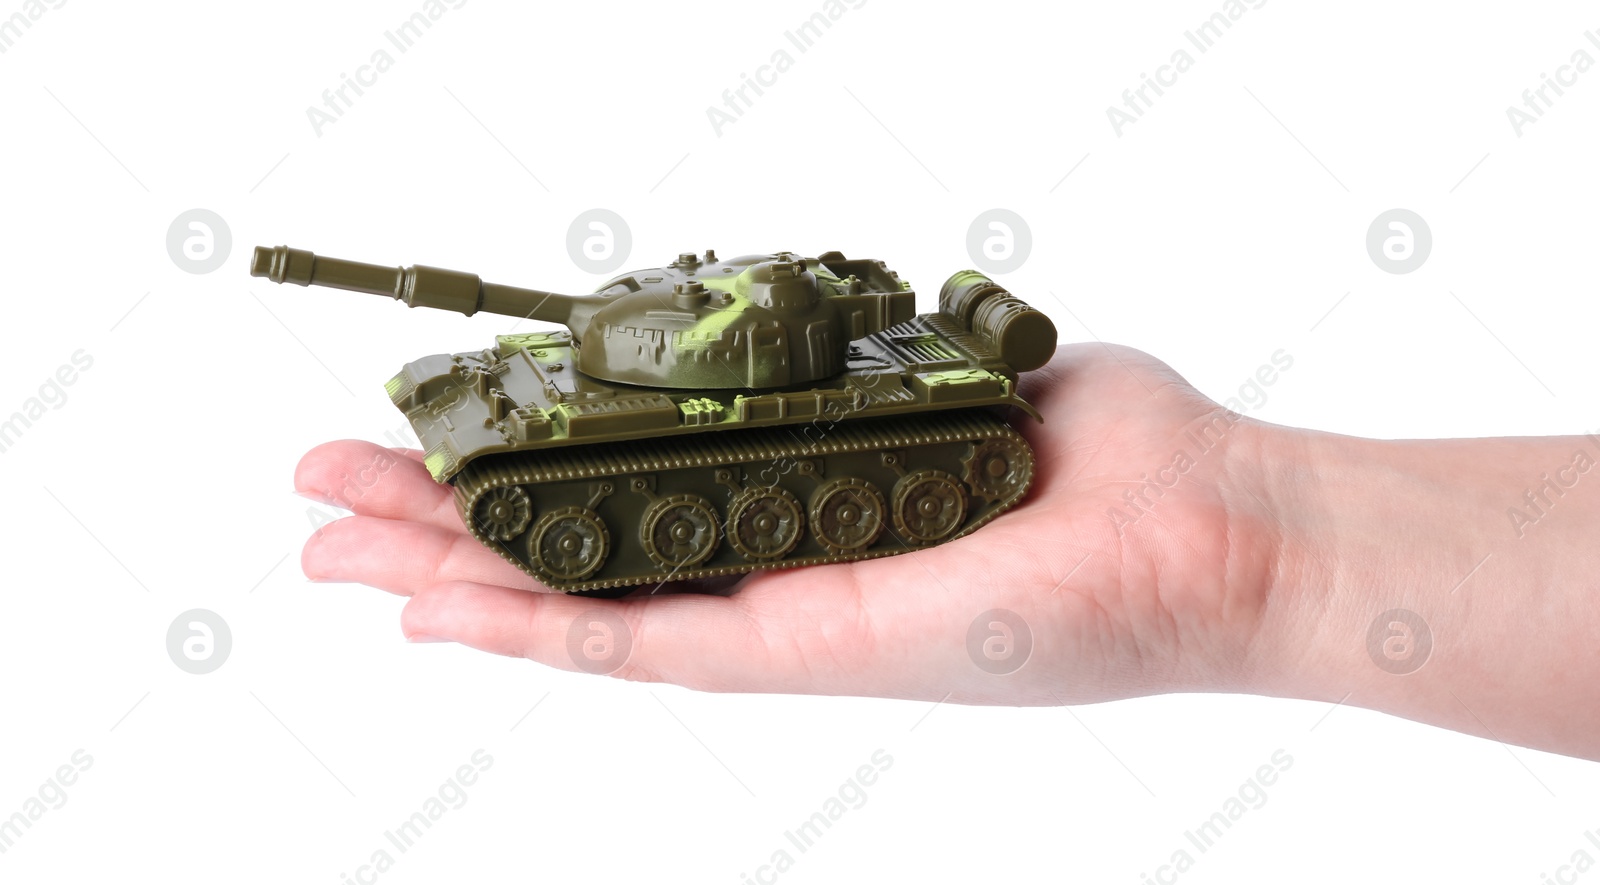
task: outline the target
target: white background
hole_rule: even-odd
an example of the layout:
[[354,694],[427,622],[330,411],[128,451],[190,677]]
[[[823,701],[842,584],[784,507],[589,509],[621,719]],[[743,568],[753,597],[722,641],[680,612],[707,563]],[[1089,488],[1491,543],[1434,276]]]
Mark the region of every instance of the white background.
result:
[[[980,211],[1003,206],[1027,219],[1034,250],[1006,285],[1052,315],[1066,340],[1116,340],[1160,355],[1212,397],[1225,400],[1280,347],[1294,356],[1257,418],[1382,438],[1594,431],[1597,70],[1518,137],[1504,111],[1600,30],[1591,5],[1267,4],[1252,9],[1203,56],[1182,37],[1222,4],[869,3],[850,9],[803,55],[784,38],[821,3],[565,4],[537,10],[476,0],[449,11],[320,137],[305,115],[421,3],[115,4],[75,0],[46,12],[0,56],[1,417],[20,407],[80,348],[94,364],[5,452],[4,593],[0,598],[0,817],[12,814],[80,747],[94,764],[0,859],[3,882],[120,880],[146,869],[160,882],[344,881],[382,847],[398,856],[378,881],[742,881],[781,848],[796,856],[786,882],[1079,880],[1136,883],[1155,870],[1279,748],[1294,765],[1180,881],[1538,881],[1592,843],[1594,765],[1326,704],[1227,696],[1169,696],[1072,709],[989,709],[874,700],[710,695],[568,674],[451,645],[408,646],[397,629],[401,600],[357,586],[307,584],[297,567],[310,505],[290,494],[293,465],[316,442],[402,429],[381,383],[410,358],[485,347],[509,320],[405,310],[370,296],[274,286],[246,275],[250,246],[284,243],[354,260],[455,267],[508,283],[582,292],[599,282],[567,257],[568,223],[597,205],[621,213],[634,235],[628,267],[656,266],[687,250],[825,252],[883,258],[916,284],[926,311],[946,274],[970,265],[965,232]],[[1383,273],[1365,252],[1367,225],[1393,206],[1420,212],[1435,238],[1429,261],[1409,275]],[[218,612],[233,628],[232,656],[207,676],[182,673],[166,655],[168,623],[195,606]],[[187,274],[166,253],[168,224],[194,206],[217,211],[232,229],[232,255],[216,273]],[[495,760],[467,796],[404,855],[382,839],[481,748]],[[894,761],[867,796],[803,855],[783,839],[881,747]],[[1119,138],[1105,110],[1181,47],[1196,64]],[[782,48],[795,62],[735,124],[715,133],[705,111]]]

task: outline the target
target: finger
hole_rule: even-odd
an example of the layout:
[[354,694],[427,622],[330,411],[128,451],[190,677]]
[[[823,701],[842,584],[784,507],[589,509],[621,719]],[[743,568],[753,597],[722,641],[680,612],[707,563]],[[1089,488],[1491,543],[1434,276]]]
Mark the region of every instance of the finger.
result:
[[807,615],[785,606],[756,606],[737,598],[683,594],[609,601],[558,594],[539,594],[473,582],[452,582],[426,588],[408,601],[402,616],[403,633],[449,640],[502,655],[523,657],[560,669],[609,675],[637,681],[669,682],[700,690],[802,693],[858,693],[877,682],[906,668],[874,664],[875,653],[865,622],[836,606],[819,606]]
[[396,454],[410,459],[419,463],[423,463],[425,454],[422,450],[402,447],[389,447],[390,451]]
[[968,657],[964,641],[974,613],[971,600],[956,605],[903,556],[862,562],[763,572],[750,576],[733,597],[682,595],[632,597],[612,602],[558,594],[535,594],[473,582],[446,583],[422,589],[407,604],[401,619],[405,635],[441,638],[503,655],[524,657],[553,667],[607,674],[630,680],[671,682],[698,690],[857,695],[933,699],[973,696],[973,679],[980,675]]
[[455,507],[452,488],[435,482],[419,461],[373,443],[357,440],[343,440],[319,445],[308,452],[297,465],[294,479],[296,491],[361,514],[388,519],[413,521],[461,533],[467,532]]
[[349,581],[372,586],[395,594],[410,596],[431,585],[454,581],[473,581],[500,584],[526,591],[547,589],[469,535],[422,524],[357,515],[330,522],[311,536],[303,548],[301,562],[305,575],[315,581]]

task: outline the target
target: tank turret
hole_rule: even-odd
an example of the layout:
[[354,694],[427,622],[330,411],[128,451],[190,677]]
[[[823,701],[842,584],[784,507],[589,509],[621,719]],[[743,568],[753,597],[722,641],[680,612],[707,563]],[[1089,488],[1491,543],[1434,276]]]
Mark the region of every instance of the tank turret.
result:
[[480,311],[565,325],[571,332],[578,370],[587,376],[616,383],[683,389],[776,388],[819,381],[845,371],[850,342],[912,318],[915,294],[879,261],[849,261],[833,252],[812,260],[790,253],[746,256],[723,262],[713,253],[683,253],[669,266],[617,277],[590,295],[577,296],[484,282],[477,275],[427,266],[389,267],[317,256],[308,251],[281,246],[256,248],[250,272],[275,282],[323,286],[392,297],[413,307],[424,306],[471,315]]

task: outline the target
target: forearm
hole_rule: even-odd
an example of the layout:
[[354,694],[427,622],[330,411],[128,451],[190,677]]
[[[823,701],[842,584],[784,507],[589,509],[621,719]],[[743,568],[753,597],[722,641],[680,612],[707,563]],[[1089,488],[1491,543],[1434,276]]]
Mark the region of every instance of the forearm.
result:
[[1304,647],[1277,649],[1277,672],[1257,673],[1259,689],[1269,693],[1357,705],[1511,743],[1600,760],[1600,516],[1600,436],[1420,441],[1377,441],[1262,426],[1259,485],[1236,492],[1235,507],[1260,531],[1276,534],[1281,552],[1269,598]]

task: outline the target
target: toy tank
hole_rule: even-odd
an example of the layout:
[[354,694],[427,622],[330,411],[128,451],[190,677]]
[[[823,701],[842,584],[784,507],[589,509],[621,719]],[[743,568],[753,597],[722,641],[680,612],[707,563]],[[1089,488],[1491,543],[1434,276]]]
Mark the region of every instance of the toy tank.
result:
[[1054,352],[1057,332],[1049,319],[976,271],[959,271],[943,285],[936,313],[915,315],[914,291],[882,262],[828,253],[809,259],[788,252],[728,259],[685,253],[665,267],[627,273],[586,296],[567,295],[482,282],[476,275],[424,266],[396,268],[332,259],[281,246],[254,250],[251,273],[278,282],[353,290],[469,315],[481,311],[563,325],[567,330],[503,334],[485,351],[425,357],[408,364],[385,385],[392,401],[407,416],[424,448],[426,467],[437,481],[451,484],[464,522],[475,538],[551,588],[572,592],[887,556],[970,534],[1018,501],[1031,485],[1035,463],[1030,447],[997,413],[1006,405],[1040,416],[1015,393],[1018,373],[1041,367]]

